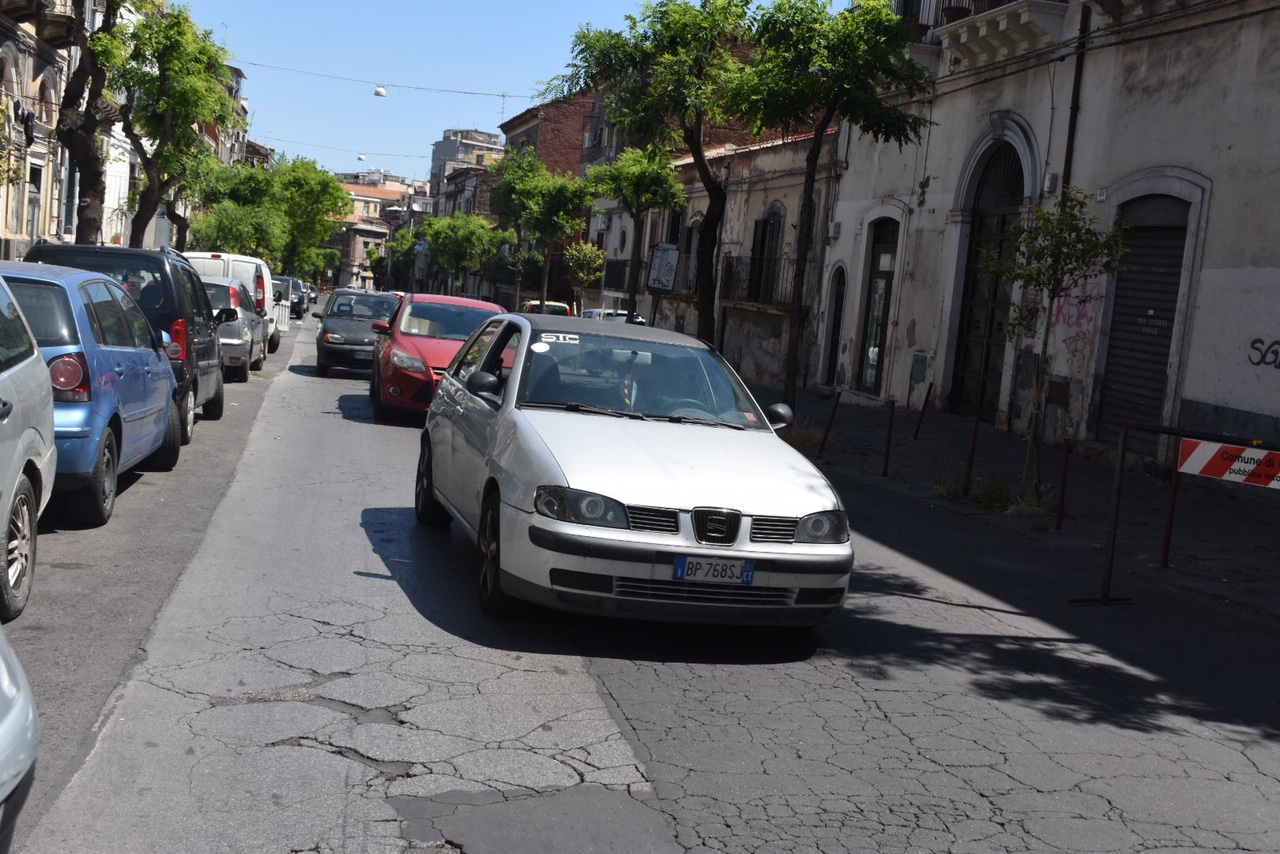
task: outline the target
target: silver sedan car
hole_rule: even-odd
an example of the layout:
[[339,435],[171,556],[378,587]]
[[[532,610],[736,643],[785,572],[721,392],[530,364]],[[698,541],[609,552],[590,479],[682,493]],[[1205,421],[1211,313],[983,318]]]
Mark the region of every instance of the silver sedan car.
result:
[[854,560],[848,520],[838,495],[818,469],[773,432],[792,421],[791,409],[780,403],[763,412],[734,372],[715,351],[693,338],[664,330],[549,315],[503,314],[483,324],[463,346],[440,382],[422,432],[415,487],[415,513],[423,526],[459,524],[480,548],[476,579],[480,608],[490,616],[505,616],[521,600],[567,611],[687,622],[807,627],[829,619],[843,608]]

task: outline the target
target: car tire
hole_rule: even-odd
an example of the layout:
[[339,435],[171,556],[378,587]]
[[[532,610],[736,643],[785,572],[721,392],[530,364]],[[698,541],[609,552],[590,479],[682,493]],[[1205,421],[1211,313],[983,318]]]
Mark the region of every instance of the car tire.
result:
[[429,439],[425,439],[422,443],[415,480],[414,501],[415,516],[419,525],[425,527],[446,527],[451,523],[451,517],[447,511],[434,496],[430,443]]
[[317,362],[315,368],[315,372],[318,377],[323,378],[327,377],[329,372],[328,366],[318,361]]
[[281,335],[278,329],[272,331],[268,340],[268,352],[274,354],[279,348],[281,341]]
[[243,383],[248,382],[250,378],[250,365],[246,362],[236,367],[232,372],[235,381]]
[[8,623],[21,614],[30,597],[36,557],[38,505],[33,487],[26,475],[20,475],[10,505],[6,530],[4,576],[0,583],[0,622]]
[[182,423],[181,414],[176,402],[170,400],[168,416],[164,437],[160,446],[153,452],[148,460],[149,467],[159,471],[172,471],[177,465],[180,455],[182,443]]
[[189,385],[179,405],[181,437],[181,444],[185,446],[191,443],[193,437],[195,420],[195,398],[194,389]]
[[501,619],[513,616],[515,612],[515,601],[502,589],[500,563],[499,499],[496,493],[487,496],[484,502],[477,537],[477,544],[479,551],[479,564],[477,576],[477,592],[480,609],[488,617]]
[[115,434],[109,429],[104,431],[88,483],[72,492],[69,496],[73,515],[82,524],[95,527],[105,525],[112,516],[116,495],[119,458]]
[[265,341],[264,341],[258,353],[256,358],[251,361],[249,365],[249,370],[258,371],[262,369],[264,365],[267,353],[267,346]]
[[225,386],[220,372],[217,381],[217,386],[213,396],[206,400],[201,409],[202,418],[209,420],[218,420],[222,418],[225,406]]

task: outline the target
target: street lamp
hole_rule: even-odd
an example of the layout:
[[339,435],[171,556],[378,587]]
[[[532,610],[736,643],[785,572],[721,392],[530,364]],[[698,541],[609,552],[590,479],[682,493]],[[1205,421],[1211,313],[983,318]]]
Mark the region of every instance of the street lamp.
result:
[[386,87],[380,83],[375,85],[374,95],[378,97],[386,97],[387,95]]

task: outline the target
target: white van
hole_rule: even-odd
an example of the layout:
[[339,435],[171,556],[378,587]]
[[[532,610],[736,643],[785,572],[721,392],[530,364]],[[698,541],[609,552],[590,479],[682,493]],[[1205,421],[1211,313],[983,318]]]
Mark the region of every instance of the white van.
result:
[[255,297],[257,308],[264,308],[269,325],[268,351],[274,353],[280,345],[280,331],[277,327],[275,289],[272,274],[266,261],[251,256],[218,252],[185,252],[184,255],[201,276],[205,276],[240,279]]

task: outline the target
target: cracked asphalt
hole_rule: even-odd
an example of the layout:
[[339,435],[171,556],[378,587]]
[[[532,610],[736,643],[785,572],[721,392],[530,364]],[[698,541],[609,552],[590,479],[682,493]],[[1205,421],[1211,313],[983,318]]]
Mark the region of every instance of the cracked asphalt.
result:
[[705,852],[1280,851],[1280,698],[1274,617],[1123,566],[1119,579],[1132,605],[1089,608],[1069,603],[1096,585],[1097,543],[1082,532],[1056,538],[860,475],[848,458],[823,462],[855,519],[859,568],[845,615],[806,638],[770,631],[605,621],[543,613],[506,624],[487,621],[475,606],[471,583],[472,546],[458,530],[426,531],[414,525],[411,504],[417,429],[408,424],[374,424],[361,376],[313,377],[314,348],[300,332],[291,369],[274,378],[231,485],[200,547],[156,621],[139,664],[110,701],[93,751],[27,839],[26,852],[490,852]]

